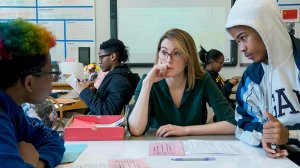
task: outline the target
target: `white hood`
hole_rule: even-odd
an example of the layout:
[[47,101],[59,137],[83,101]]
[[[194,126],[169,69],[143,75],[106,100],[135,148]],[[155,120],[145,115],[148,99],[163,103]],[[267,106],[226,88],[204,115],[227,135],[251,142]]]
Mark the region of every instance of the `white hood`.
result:
[[251,27],[257,31],[261,37],[266,47],[269,59],[268,60],[273,69],[280,67],[286,64],[287,60],[293,56],[292,46],[291,39],[289,35],[281,18],[278,6],[275,0],[253,0],[249,3],[250,0],[237,0],[231,10],[226,23],[226,28],[230,28],[239,25],[245,25]]
[[[261,63],[263,69],[247,69],[248,71],[245,75],[245,80],[241,86],[242,90],[239,96],[236,96],[240,99],[239,102],[244,102],[248,115],[256,117],[252,120],[256,119],[262,123],[266,121],[265,113],[263,112],[267,111],[276,116],[281,123],[286,126],[293,126],[299,123],[300,119],[300,101],[299,97],[300,93],[299,71],[296,65],[293,54],[292,42],[290,37],[281,18],[278,6],[275,0],[237,0],[230,12],[226,25],[227,30],[232,27],[240,25],[249,26],[256,30],[261,37],[266,47],[268,55],[268,64]],[[261,141],[262,133],[257,131],[252,128],[244,126],[246,127],[237,127],[236,134],[237,138],[252,145],[259,145]],[[243,110],[245,109],[237,108],[241,110],[239,113],[237,109],[236,118],[239,122],[243,122],[242,118]],[[255,77],[260,79],[251,81],[250,74],[262,74],[264,75]],[[298,130],[298,136],[300,135],[300,131]],[[300,151],[300,147],[296,150]]]

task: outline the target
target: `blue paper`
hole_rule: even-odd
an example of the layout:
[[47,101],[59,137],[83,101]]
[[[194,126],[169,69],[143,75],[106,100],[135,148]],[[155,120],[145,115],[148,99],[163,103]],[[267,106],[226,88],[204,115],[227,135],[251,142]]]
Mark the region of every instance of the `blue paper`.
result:
[[85,149],[86,149],[87,145],[85,144],[65,144],[66,151],[65,152],[62,160],[61,163],[67,163],[74,162]]

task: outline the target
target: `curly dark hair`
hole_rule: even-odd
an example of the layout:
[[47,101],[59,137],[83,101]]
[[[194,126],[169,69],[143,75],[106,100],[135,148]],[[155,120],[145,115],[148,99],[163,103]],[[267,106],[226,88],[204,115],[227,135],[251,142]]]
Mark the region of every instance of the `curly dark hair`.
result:
[[29,22],[21,19],[14,20],[0,23],[0,89],[4,90],[12,86],[20,80],[24,82],[25,77],[29,74],[36,72],[40,72],[43,66],[45,66],[47,61],[47,57],[49,53],[49,49],[55,46],[56,42],[53,34],[46,30],[46,28]]
[[104,50],[109,53],[116,53],[116,54],[118,58],[119,62],[124,62],[128,61],[129,57],[127,48],[123,43],[123,42],[117,39],[110,39],[104,42],[100,45],[100,49]]

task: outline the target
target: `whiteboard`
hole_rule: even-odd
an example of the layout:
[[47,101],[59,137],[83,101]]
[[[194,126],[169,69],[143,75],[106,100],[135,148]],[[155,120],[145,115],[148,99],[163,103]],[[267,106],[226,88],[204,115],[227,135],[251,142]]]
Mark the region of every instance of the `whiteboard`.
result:
[[[116,24],[112,26],[112,33],[116,29],[116,33],[111,36],[117,37],[124,42],[125,45],[128,46],[130,55],[129,62],[134,64],[145,63],[153,63],[155,59],[157,45],[160,37],[167,31],[173,28],[178,28],[187,31],[193,38],[199,51],[200,43],[208,50],[213,48],[221,51],[225,57],[225,65],[236,65],[236,50],[231,53],[232,44],[225,30],[225,25],[227,16],[231,7],[231,0],[213,0],[209,1],[205,0],[163,0],[119,0],[115,1],[111,0],[112,5],[116,5],[111,7],[111,23],[114,24],[113,18],[117,20]],[[118,26],[115,29],[113,26]]]
[[78,47],[90,47],[90,54],[91,62],[96,62],[95,59],[95,9],[94,0],[0,0],[0,21],[6,21],[18,18],[22,18],[37,24],[43,25],[56,36],[57,45],[49,51],[52,57],[52,61],[57,61],[64,62],[67,57],[72,57],[76,61],[78,61]]

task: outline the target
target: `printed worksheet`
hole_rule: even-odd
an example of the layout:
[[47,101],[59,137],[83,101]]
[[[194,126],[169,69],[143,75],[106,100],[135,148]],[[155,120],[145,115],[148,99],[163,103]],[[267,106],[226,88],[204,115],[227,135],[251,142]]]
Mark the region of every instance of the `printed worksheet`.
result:
[[182,142],[185,153],[186,154],[244,154],[240,149],[232,144],[220,141],[212,141],[194,140],[187,140]]
[[147,168],[147,167],[146,163],[144,159],[140,158],[141,159],[131,159],[115,160],[109,160],[108,162],[109,164],[109,168]]

